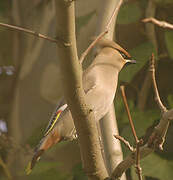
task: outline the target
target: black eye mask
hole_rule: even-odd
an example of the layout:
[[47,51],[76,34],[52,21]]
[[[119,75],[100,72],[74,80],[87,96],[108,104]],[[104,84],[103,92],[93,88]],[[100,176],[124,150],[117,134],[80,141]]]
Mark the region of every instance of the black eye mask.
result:
[[130,61],[125,64],[125,66],[132,64],[136,64],[136,61],[131,58],[132,57],[127,56],[124,52],[120,51],[119,52],[124,59],[131,60],[131,63]]
[[118,49],[116,49],[121,55],[124,59],[132,60],[130,59],[132,58],[128,56],[123,52]]

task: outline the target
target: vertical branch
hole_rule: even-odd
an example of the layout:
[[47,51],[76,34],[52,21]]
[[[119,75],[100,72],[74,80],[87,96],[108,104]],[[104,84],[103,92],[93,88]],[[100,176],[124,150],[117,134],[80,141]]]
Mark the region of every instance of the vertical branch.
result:
[[[13,49],[12,56],[13,58],[15,63],[15,67],[16,71],[14,75],[12,90],[12,97],[11,109],[9,115],[9,130],[10,136],[12,136],[15,140],[17,144],[21,144],[24,139],[23,139],[22,135],[24,127],[20,126],[23,121],[28,121],[25,119],[21,118],[21,103],[23,103],[23,93],[22,95],[21,90],[23,87],[23,81],[21,81],[21,75],[23,79],[24,77],[23,73],[28,75],[31,71],[33,68],[32,64],[37,60],[41,50],[43,46],[43,41],[38,41],[34,43],[35,45],[34,49],[33,51],[33,46],[29,48],[26,48],[27,40],[23,38],[19,32],[15,32],[14,38],[12,41],[12,46],[13,44],[12,51]],[[14,0],[13,2],[12,0],[12,14],[11,12],[12,20],[12,24],[17,24],[15,25],[23,26],[23,24],[29,21],[29,19],[25,19],[26,12],[21,10],[24,9],[28,4],[18,0]],[[40,13],[43,19],[40,29],[42,29],[42,31],[46,33],[53,16],[52,14],[53,14],[50,10],[49,5],[42,7],[46,9],[43,16],[43,14],[41,10]],[[8,164],[13,167],[14,173],[16,173],[15,169],[20,163],[19,159],[14,156],[9,155],[8,158]],[[28,33],[33,34],[38,37],[39,36],[43,37],[43,35],[36,33],[33,31],[26,29],[10,25],[4,24],[1,23],[1,25],[11,28]],[[34,7],[31,4],[31,9],[27,8],[27,11],[33,11]],[[13,160],[17,165],[14,167],[12,164]],[[33,22],[37,21],[38,15],[34,20],[32,19]],[[23,161],[22,157],[20,161]],[[21,156],[21,154],[17,155]]]
[[[19,145],[27,139],[25,139],[29,134],[29,127],[34,119],[26,115],[23,117],[27,110],[26,106],[30,100],[25,93],[21,93],[27,89],[27,93],[29,93],[31,89],[27,87],[32,87],[35,81],[31,81],[31,78],[26,79],[23,81],[21,79],[21,74],[26,74],[32,77],[31,70],[33,70],[33,66],[28,66],[34,64],[32,63],[39,60],[38,57],[43,46],[42,47],[44,41],[40,41],[36,39],[32,38],[28,39],[23,37],[21,33],[16,32],[13,36],[12,43],[12,59],[14,59],[15,67],[16,71],[13,77],[14,77],[12,86],[11,91],[11,97],[12,101],[10,105],[10,111],[8,116],[9,126],[9,135],[14,138],[17,145]],[[49,27],[52,15],[53,12],[49,9],[51,3],[45,5],[38,9],[37,10],[37,14],[32,12],[36,10],[33,3],[25,1],[15,0],[12,3],[12,10],[11,14],[12,24],[14,24],[25,27],[28,25],[33,28],[33,24],[37,22],[38,25],[38,20],[41,16],[43,18],[41,22],[43,22],[39,27],[43,32],[47,32],[47,28]],[[23,157],[23,153],[19,152],[17,148],[15,147],[9,150],[7,158],[7,164],[12,174],[17,178],[18,174],[17,173],[19,169],[24,166],[27,160]],[[34,43],[35,47],[28,48],[27,45],[30,40]],[[26,18],[26,14],[33,15]],[[37,112],[38,111],[34,111],[34,112],[33,118]],[[38,96],[36,96],[32,99],[35,100]],[[24,72],[26,69],[31,71]],[[39,121],[34,125],[38,125]],[[33,107],[32,106],[30,110],[31,112]],[[33,48],[35,48],[33,52]]]
[[[104,149],[104,153],[106,166],[108,170],[109,174],[111,174],[113,170],[113,168],[115,168],[117,164],[122,161],[122,156],[121,145],[119,141],[115,141],[115,139],[112,140],[112,138],[115,133],[119,135],[117,123],[115,115],[115,110],[114,105],[112,105],[109,110],[109,112],[104,116],[106,117],[102,118],[100,123],[102,139]],[[121,178],[124,179],[125,177]]]
[[138,141],[136,145],[136,160],[135,164],[136,172],[137,175],[139,180],[142,180],[142,168],[140,166],[140,141]]
[[[16,69],[18,70],[20,65],[20,61],[21,53],[20,55],[21,45],[21,35],[20,33],[16,33],[16,34],[17,35],[13,36],[12,43],[12,52],[13,56]],[[20,4],[18,0],[14,0],[12,1],[11,16],[11,20],[12,24],[14,23],[18,25],[21,25],[21,21],[20,8]]]
[[[122,157],[122,153],[121,146],[119,141],[115,141],[113,135],[115,134],[119,134],[116,119],[114,107],[113,103],[108,113],[100,121],[100,126],[102,138],[102,140],[104,148],[105,163],[107,167],[109,174],[111,174],[113,170],[119,162],[121,162],[123,158]],[[112,14],[112,12],[114,12],[114,9],[120,7],[120,6],[122,2],[121,0],[108,0],[106,1],[102,0],[100,4],[100,6],[98,10],[98,22],[97,26],[96,35],[103,31],[109,26],[109,32],[105,35],[108,39],[112,40],[114,35],[115,22],[117,17],[118,11],[118,9],[116,12]],[[121,178],[125,180],[125,176]],[[111,24],[109,23],[107,22],[111,22]],[[108,20],[111,19],[111,21]]]
[[[138,96],[138,107],[140,110],[144,110],[144,109],[146,105],[147,100],[151,85],[152,81],[151,83],[150,73],[149,75],[148,71],[145,77],[144,81]],[[157,54],[157,49],[158,49],[154,26],[153,24],[146,24],[146,33],[150,42],[151,42],[154,47],[154,48],[156,51]],[[149,0],[148,2],[148,6],[146,10],[146,18],[150,17],[154,17],[155,16],[156,6],[153,0]]]
[[57,33],[57,37],[62,40],[64,45],[57,44],[58,58],[61,60],[59,65],[61,70],[62,78],[62,85],[64,92],[65,99],[66,99],[72,114],[74,122],[79,139],[79,143],[82,160],[85,171],[89,178],[90,179],[94,179],[101,180],[105,179],[108,175],[106,169],[104,165],[100,147],[97,129],[93,111],[86,105],[85,100],[85,94],[83,90],[82,83],[82,74],[81,67],[78,60],[76,45],[75,28],[74,2],[75,1],[59,0],[55,0],[56,7],[56,11]]
[[[17,100],[18,96],[17,92],[16,94],[15,92],[17,88],[17,73],[19,70],[21,65],[20,58],[21,60],[21,55],[20,51],[22,52],[23,50],[21,40],[21,35],[20,33],[16,33],[18,34],[14,35],[11,41],[12,41],[12,51],[11,53],[14,60],[14,64],[16,71],[16,73],[13,79],[12,90],[11,97],[12,101],[10,105],[10,110],[11,110],[8,116],[9,135],[13,137],[16,141],[17,143],[21,142],[21,130],[19,117],[15,115],[18,113],[18,108],[19,104],[16,105],[14,102]],[[15,1],[12,1],[11,13],[11,17],[10,22],[11,20],[12,24],[16,24],[21,25],[21,21],[20,8],[20,4],[18,0],[13,0]],[[15,158],[15,157],[11,155],[11,153],[12,149],[8,152],[7,161],[7,165],[10,167]],[[18,103],[18,102],[19,101],[15,102]],[[14,167],[13,169],[15,169]],[[12,173],[13,175],[13,172]]]
[[123,0],[119,0],[119,4],[118,2],[117,6],[115,6],[114,10],[109,20],[103,30],[99,35],[98,34],[96,38],[89,46],[82,54],[79,60],[82,65],[84,59],[91,50],[99,40],[105,36],[105,34],[107,34],[108,32],[108,34],[112,33],[113,29],[112,31],[111,24],[115,22],[111,22],[114,21],[115,21],[116,15],[117,14],[119,10]]

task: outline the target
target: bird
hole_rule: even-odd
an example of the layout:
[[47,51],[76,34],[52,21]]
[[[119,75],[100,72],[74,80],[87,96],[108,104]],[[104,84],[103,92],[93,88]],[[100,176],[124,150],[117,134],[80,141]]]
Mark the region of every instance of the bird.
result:
[[[108,111],[113,102],[117,88],[118,76],[119,73],[125,64],[133,64],[137,62],[132,59],[128,52],[116,43],[108,39],[102,38],[97,42],[96,53],[93,61],[86,70],[83,71],[82,78],[83,88],[85,93],[86,99],[86,103],[90,105],[90,106],[94,112],[96,122],[98,122]],[[44,135],[35,149],[35,152],[31,161],[30,161],[26,170],[26,173],[29,174],[33,168],[40,157],[44,152],[55,144],[60,142],[64,140],[72,140],[77,138],[77,134],[76,131],[70,110],[64,98],[62,98],[57,105],[55,110],[52,115],[49,122]]]

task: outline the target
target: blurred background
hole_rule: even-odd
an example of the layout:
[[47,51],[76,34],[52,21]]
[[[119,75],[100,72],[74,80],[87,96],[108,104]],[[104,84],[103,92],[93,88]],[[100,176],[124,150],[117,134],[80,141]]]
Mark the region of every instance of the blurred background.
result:
[[[16,179],[36,180],[40,179],[45,180],[52,179],[65,180],[85,180],[86,178],[83,172],[80,157],[77,141],[69,142],[64,142],[52,148],[42,156],[40,161],[29,176],[26,176],[24,170],[32,156],[34,148],[39,141],[43,134],[46,126],[59,98],[62,94],[60,80],[61,76],[58,64],[58,58],[55,44],[32,36],[24,33],[20,33],[6,28],[0,27],[0,180],[4,180],[9,178]],[[124,68],[120,75],[119,84],[124,84],[126,87],[126,92],[132,115],[134,121],[138,136],[142,137],[146,131],[151,132],[152,128],[157,124],[160,118],[160,113],[153,98],[153,93],[151,81],[148,71],[148,61],[153,51],[155,53],[156,61],[156,77],[161,98],[168,108],[173,108],[173,30],[164,29],[150,24],[145,24],[140,20],[151,16],[168,22],[173,23],[173,0],[126,0],[122,6],[118,15],[115,36],[116,41],[127,50],[132,56],[138,62],[136,66]],[[55,11],[53,1],[49,0],[0,0],[0,22],[17,25],[45,34],[51,37],[55,37]],[[171,123],[167,136],[163,152],[158,151],[152,154],[141,161],[143,172],[147,180],[170,180],[173,176],[173,147],[172,143],[173,131],[173,126]],[[99,0],[91,1],[76,0],[76,31],[79,56],[87,47],[90,41],[90,38],[94,35],[97,18],[97,9],[99,6]],[[134,141],[118,87],[115,103],[115,108],[120,134],[133,144]],[[127,171],[127,180],[137,180],[133,167]],[[129,154],[128,150],[122,145],[125,158]]]

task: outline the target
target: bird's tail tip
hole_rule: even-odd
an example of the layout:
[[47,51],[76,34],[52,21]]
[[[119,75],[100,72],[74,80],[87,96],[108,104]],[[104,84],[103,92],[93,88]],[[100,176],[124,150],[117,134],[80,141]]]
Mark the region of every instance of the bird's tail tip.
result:
[[30,161],[27,166],[25,170],[27,176],[28,175],[30,174],[32,170],[31,165],[31,161]]
[[31,172],[37,161],[39,161],[41,155],[44,151],[45,150],[41,150],[37,151],[34,155],[32,159],[33,160],[29,162],[25,170],[27,176],[28,175],[31,173]]

